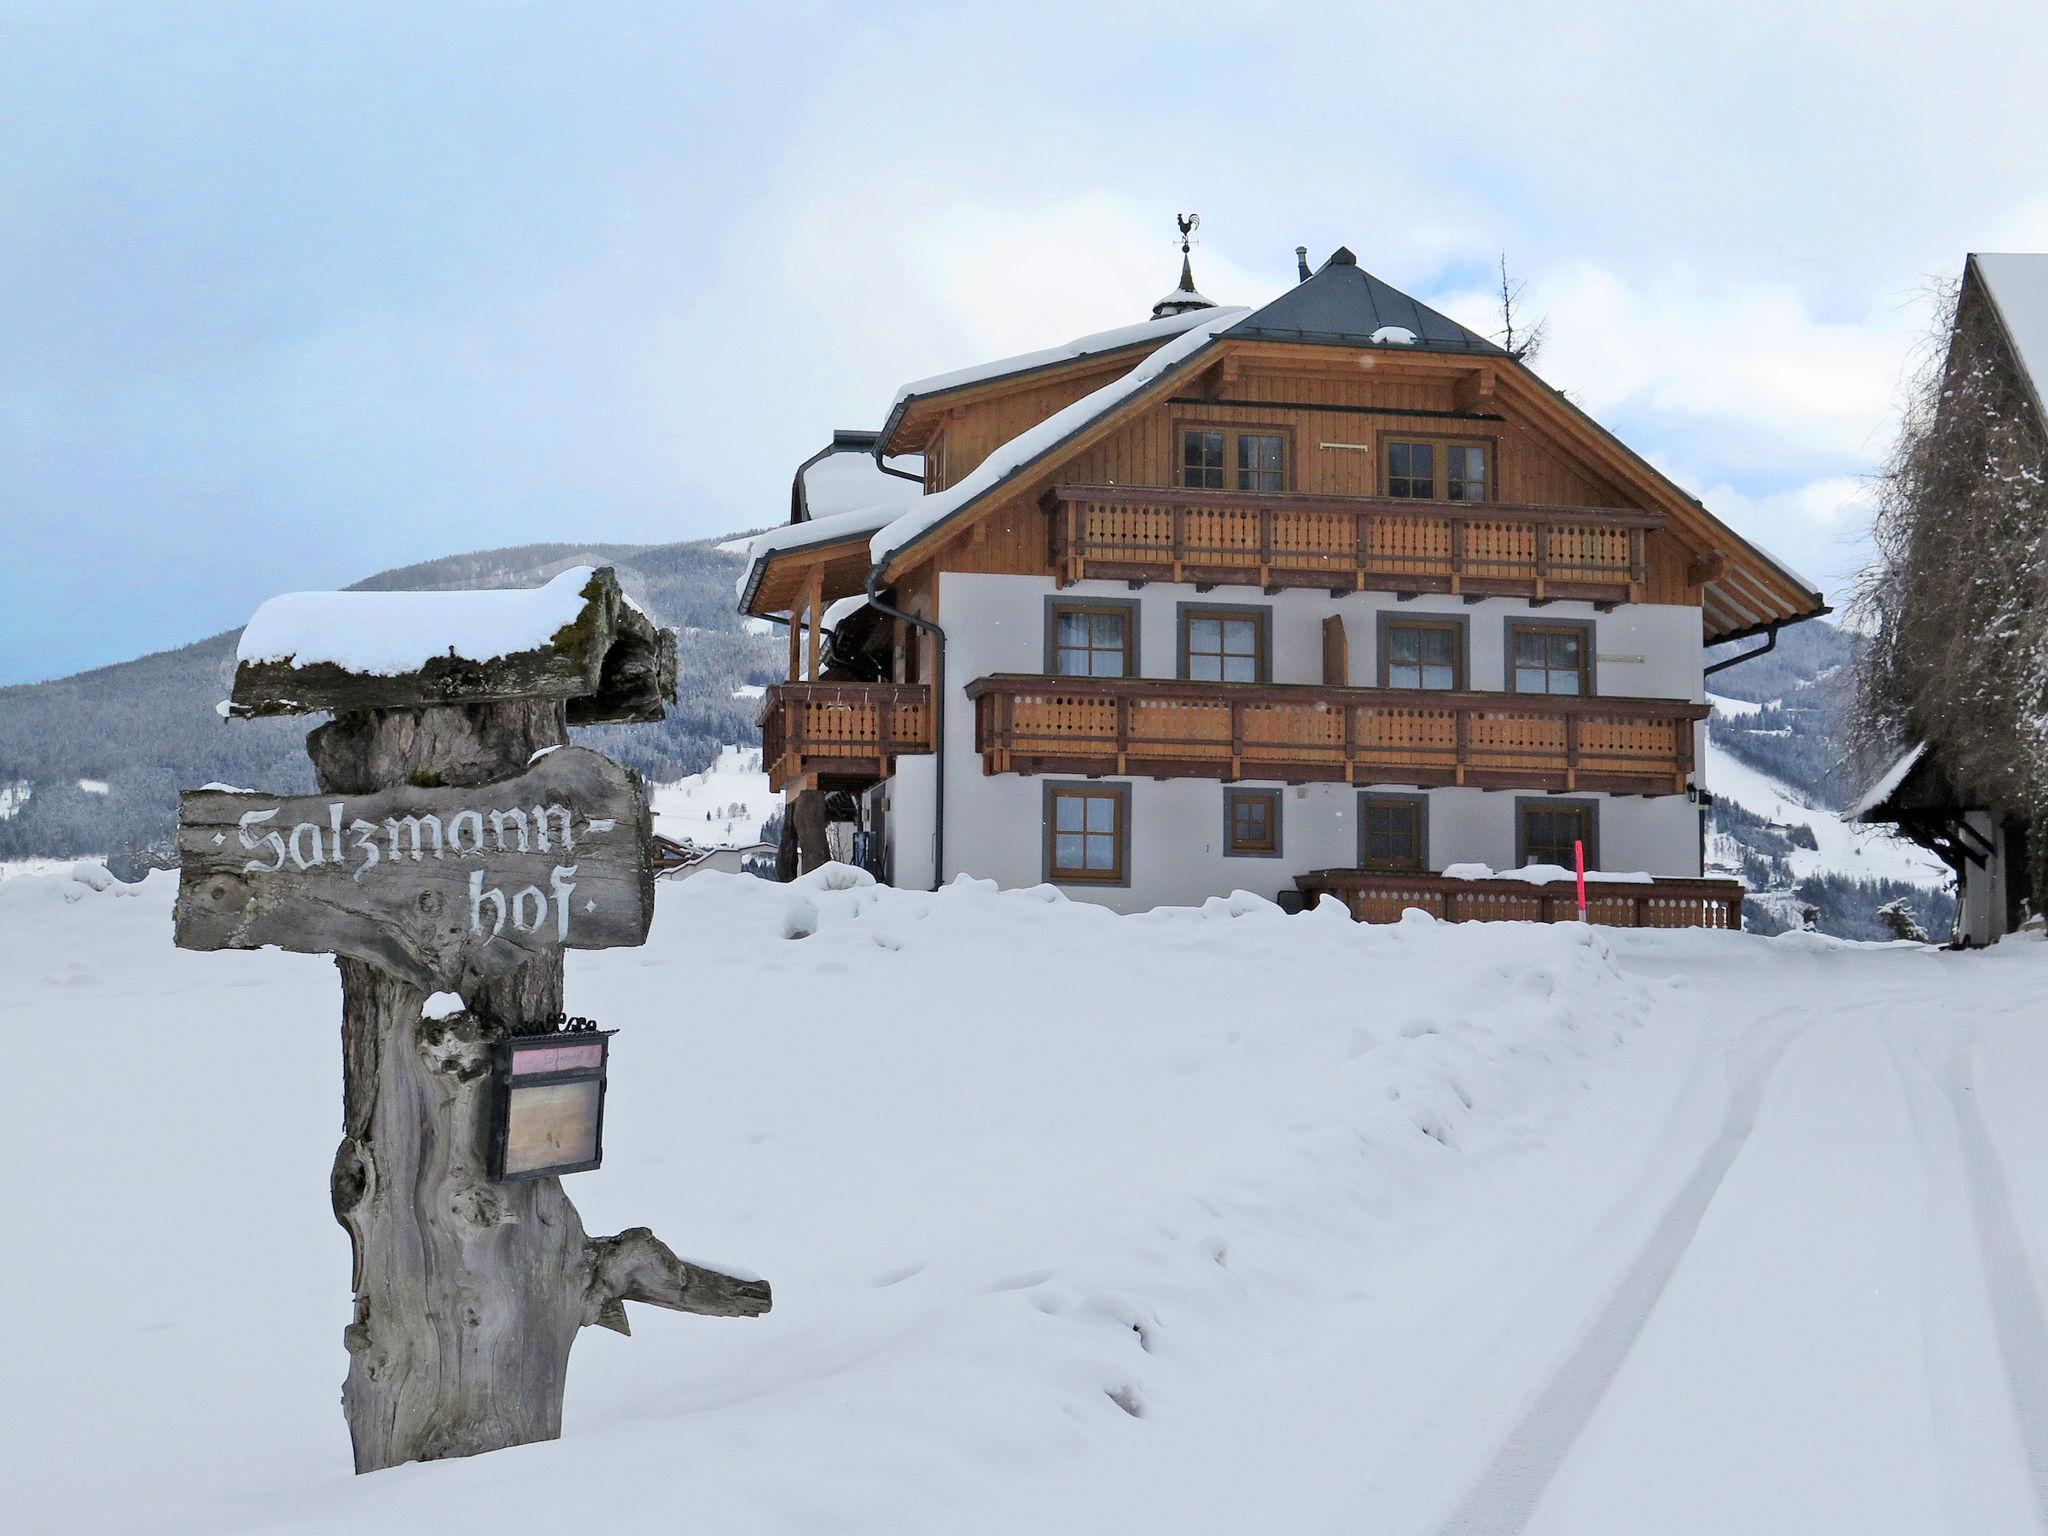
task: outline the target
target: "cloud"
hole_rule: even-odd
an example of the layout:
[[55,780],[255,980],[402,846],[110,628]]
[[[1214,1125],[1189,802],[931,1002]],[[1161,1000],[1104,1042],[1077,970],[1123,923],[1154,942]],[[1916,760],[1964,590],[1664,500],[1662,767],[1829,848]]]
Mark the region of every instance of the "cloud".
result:
[[[1823,320],[1790,286],[1676,265],[1630,280],[1591,262],[1576,261],[1531,279],[1517,310],[1546,322],[1546,341],[1534,367],[1596,417],[1655,421],[1660,428],[1750,440],[1744,456],[1751,460],[1867,463],[1882,454],[1896,419],[1898,393],[1915,345],[1927,333],[1928,309],[1924,296],[1872,305],[1854,318]],[[1441,301],[1447,312],[1480,329],[1497,329],[1497,295],[1467,289]]]

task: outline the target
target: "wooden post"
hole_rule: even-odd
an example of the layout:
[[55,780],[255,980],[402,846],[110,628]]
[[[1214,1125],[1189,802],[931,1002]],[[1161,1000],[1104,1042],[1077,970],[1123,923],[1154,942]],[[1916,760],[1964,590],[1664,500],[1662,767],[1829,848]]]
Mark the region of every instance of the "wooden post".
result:
[[[343,1135],[329,1176],[332,1211],[351,1238],[353,1314],[343,1336],[350,1362],[342,1396],[358,1473],[558,1437],[570,1348],[590,1323],[627,1333],[626,1300],[723,1317],[760,1315],[771,1305],[767,1283],[686,1263],[643,1227],[592,1239],[555,1176],[493,1181],[487,1167],[495,1047],[506,1037],[543,1031],[563,1012],[563,949],[642,943],[652,911],[651,824],[644,785],[630,771],[566,742],[571,721],[657,719],[674,694],[675,640],[624,601],[609,570],[587,573],[583,609],[527,651],[468,660],[452,646],[406,675],[356,672],[330,662],[245,658],[236,674],[232,714],[334,712],[306,741],[321,794],[295,798],[210,790],[182,795],[176,942],[191,949],[278,947],[336,954],[342,987]],[[469,594],[419,594],[436,621]],[[425,1014],[433,991],[458,992],[462,1008]],[[356,594],[320,594],[322,607],[348,603]]]
[[1322,624],[1322,682],[1327,687],[1348,687],[1348,636],[1342,615],[1333,613],[1325,617]]
[[813,572],[808,588],[806,599],[808,627],[807,642],[807,676],[813,682],[821,681],[822,585],[822,569]]

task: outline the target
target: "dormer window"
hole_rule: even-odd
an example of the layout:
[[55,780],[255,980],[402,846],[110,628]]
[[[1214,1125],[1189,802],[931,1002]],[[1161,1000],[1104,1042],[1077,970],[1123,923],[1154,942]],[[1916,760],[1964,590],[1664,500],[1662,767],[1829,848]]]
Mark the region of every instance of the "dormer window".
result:
[[1462,440],[1391,439],[1385,444],[1386,494],[1389,499],[1439,500],[1461,502],[1482,502],[1488,499],[1489,444]]
[[1278,493],[1287,490],[1288,434],[1278,429],[1223,426],[1184,427],[1181,431],[1181,483],[1185,488]]

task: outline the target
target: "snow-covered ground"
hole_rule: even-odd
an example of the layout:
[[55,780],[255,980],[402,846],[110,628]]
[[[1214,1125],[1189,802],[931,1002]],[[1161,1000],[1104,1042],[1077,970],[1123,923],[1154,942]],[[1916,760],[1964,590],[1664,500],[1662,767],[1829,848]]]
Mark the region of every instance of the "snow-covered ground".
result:
[[[82,860],[74,857],[43,857],[38,856],[0,861],[0,880],[33,875],[37,876],[59,874],[68,876],[75,870],[81,878],[94,878],[92,871],[105,876],[104,856],[96,856]],[[106,874],[105,879],[111,880],[112,876]]]
[[1717,694],[1710,691],[1706,694],[1708,702],[1717,710],[1726,715],[1738,718],[1759,714],[1764,706],[1760,703]]
[[1706,782],[1713,793],[1773,822],[1812,829],[1817,849],[1793,848],[1786,860],[1797,879],[1817,873],[1834,873],[1861,879],[1892,879],[1928,886],[1944,886],[1952,880],[1951,872],[1934,855],[1881,826],[1852,823],[1833,810],[1809,805],[1798,792],[1710,743],[1707,751]]
[[781,808],[782,796],[769,789],[768,778],[761,766],[759,747],[722,746],[710,770],[674,782],[651,787],[656,832],[677,841],[687,841],[701,848],[745,847],[757,843],[762,822]]
[[2002,1533],[2037,1529],[2048,1450],[2048,1336],[2037,1255],[2048,1251],[2048,944],[2024,937],[1975,955],[1818,938],[1409,923],[1377,930],[1244,898],[1126,918],[1043,891],[892,892],[831,869],[795,887],[713,874],[664,888],[646,948],[570,957],[570,1004],[616,1027],[604,1168],[570,1182],[593,1232],[647,1222],[684,1252],[756,1268],[776,1283],[775,1312],[754,1322],[635,1311],[633,1339],[588,1329],[576,1348],[562,1442],[352,1479],[338,1402],[349,1254],[325,1193],[339,1116],[333,965],[317,957],[172,951],[169,875],[97,891],[61,875],[0,884],[0,1009],[12,1036],[4,1211],[4,1525],[31,1532],[537,1532],[625,1525],[716,1533],[1139,1532]]

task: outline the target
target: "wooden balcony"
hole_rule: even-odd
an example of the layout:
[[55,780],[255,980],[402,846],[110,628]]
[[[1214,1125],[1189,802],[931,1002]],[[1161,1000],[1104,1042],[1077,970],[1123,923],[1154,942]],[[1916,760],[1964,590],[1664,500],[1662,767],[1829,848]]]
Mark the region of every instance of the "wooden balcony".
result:
[[932,715],[929,689],[922,685],[838,683],[786,683],[769,687],[758,718],[763,733],[763,760],[772,788],[861,788],[892,775],[897,754],[932,752]]
[[1118,679],[999,675],[976,679],[965,690],[976,706],[977,743],[987,772],[1104,774],[1183,777],[1600,791],[1652,795],[1684,793],[1693,764],[1694,726],[1709,706],[1679,700],[1551,696]]
[[[1297,877],[1296,883],[1311,905],[1325,893],[1339,898],[1359,922],[1396,923],[1407,908],[1418,908],[1444,921],[1514,920],[1550,922],[1573,920],[1577,915],[1574,884],[1569,880],[1538,885],[1510,878],[1467,880],[1429,873],[1375,873],[1349,869],[1319,870]],[[1647,883],[1588,881],[1588,921],[1616,927],[1741,929],[1744,886],[1728,879],[1657,878]]]
[[1289,587],[1327,588],[1334,593],[1362,590],[1584,600],[1607,605],[1640,601],[1645,580],[1644,534],[1664,524],[1664,514],[1645,511],[1371,499],[1102,485],[1062,485],[1046,493],[1054,566],[1062,586],[1088,578],[1258,586],[1270,592]]

